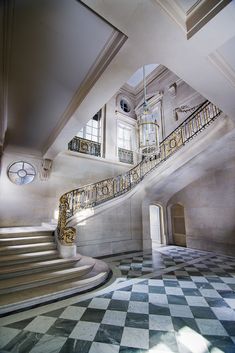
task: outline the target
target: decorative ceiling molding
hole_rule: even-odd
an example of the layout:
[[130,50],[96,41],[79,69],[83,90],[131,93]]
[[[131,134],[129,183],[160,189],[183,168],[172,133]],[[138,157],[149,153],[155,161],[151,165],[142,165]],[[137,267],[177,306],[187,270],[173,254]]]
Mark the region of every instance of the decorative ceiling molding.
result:
[[209,55],[208,58],[213,65],[218,69],[220,70],[220,71],[223,75],[229,82],[232,86],[234,89],[235,87],[235,70],[227,63],[222,54],[221,54],[217,51],[215,51],[215,52]]
[[[155,79],[161,79],[170,73],[170,72],[167,68],[162,65],[160,65],[152,71],[147,77],[146,80],[146,84],[147,86],[151,84]],[[122,86],[121,90],[126,92],[130,94],[136,98],[137,100],[141,98],[137,97],[140,96],[143,94],[143,82],[141,82],[134,88],[126,83]]]
[[194,5],[185,13],[175,0],[155,0],[159,5],[176,23],[186,35],[187,39],[189,39],[196,33],[216,15],[227,5],[233,0],[200,0],[196,1]]
[[41,149],[44,156],[45,155],[50,146],[51,146],[68,121],[76,111],[89,92],[100,77],[111,61],[118,52],[123,45],[127,39],[127,36],[115,29],[114,29],[110,37],[105,46],[101,51],[95,62],[79,88],[73,97],[60,119],[52,133],[47,140],[43,145]]
[[227,5],[232,1],[230,0],[201,0],[191,7],[187,13],[186,22],[187,39],[191,38],[197,32],[216,15]]
[[8,80],[9,72],[10,56],[12,40],[12,31],[14,14],[15,0],[2,0],[0,6],[0,16],[1,20],[0,23],[2,24],[0,28],[1,41],[0,42],[0,54],[1,52],[0,63],[1,74],[0,81],[0,145],[3,148],[5,138],[5,134],[7,129],[8,101]]
[[184,11],[182,9],[176,2],[175,0],[155,0],[164,11],[170,16],[183,31],[185,34],[186,32],[186,24],[185,26],[186,19],[186,15]]

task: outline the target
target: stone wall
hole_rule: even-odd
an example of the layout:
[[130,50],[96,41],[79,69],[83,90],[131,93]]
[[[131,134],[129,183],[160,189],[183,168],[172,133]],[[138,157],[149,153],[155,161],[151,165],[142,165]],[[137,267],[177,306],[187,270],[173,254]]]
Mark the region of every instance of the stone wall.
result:
[[182,204],[185,208],[186,241],[188,247],[212,251],[229,255],[235,255],[235,162],[231,161],[218,170],[208,172],[204,176],[190,184],[172,197],[168,203],[168,208],[174,204],[178,203]]

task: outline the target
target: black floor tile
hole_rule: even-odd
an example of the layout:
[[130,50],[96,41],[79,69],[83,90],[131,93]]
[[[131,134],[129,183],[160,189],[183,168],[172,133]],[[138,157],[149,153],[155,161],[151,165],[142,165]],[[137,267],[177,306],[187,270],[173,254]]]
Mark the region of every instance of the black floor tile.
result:
[[105,310],[100,309],[88,308],[84,313],[81,318],[80,320],[83,321],[87,321],[91,322],[100,323],[102,320],[105,313]]
[[217,318],[211,309],[207,307],[199,307],[191,306],[190,308],[195,318],[213,319],[217,319]]
[[234,336],[235,338],[235,321],[220,321],[226,330],[227,332],[230,336]]
[[172,317],[172,320],[175,331],[179,331],[183,328],[188,327],[194,331],[196,332],[200,332],[200,331],[195,320],[191,318],[190,318]]
[[149,286],[149,293],[154,293],[163,294],[167,293],[165,291],[165,287],[157,286]]
[[133,313],[128,312],[126,318],[125,326],[128,327],[140,328],[147,329],[149,328],[149,318],[147,314],[143,314]]
[[149,314],[161,315],[165,315],[170,316],[170,311],[168,306],[166,305],[155,305],[151,303],[149,303]]
[[198,289],[194,288],[182,288],[182,290],[185,296],[202,296],[202,295]]
[[11,324],[9,324],[5,327],[15,328],[16,329],[23,330],[29,323],[35,319],[35,317],[31,318],[15,322]]
[[184,296],[178,295],[167,295],[169,305],[170,304],[186,305],[188,305],[188,304]]
[[59,353],[88,353],[90,349],[92,342],[89,341],[79,340],[68,338],[64,345],[62,347]]
[[119,350],[119,353],[149,353],[149,350],[147,350],[140,348],[135,348],[123,346],[121,346]]
[[[229,337],[225,336],[204,336],[210,343],[210,352],[217,351],[219,350],[224,353],[235,353],[235,345],[233,341]],[[217,350],[215,349],[216,347],[217,349]]]
[[149,298],[147,293],[142,293],[132,292],[131,294],[131,298],[129,298],[133,301],[135,301],[148,302],[148,298]]
[[48,335],[66,337],[68,337],[71,333],[78,321],[59,318],[54,322],[54,323],[49,329],[47,332]]
[[99,342],[113,344],[115,345],[119,345],[121,341],[123,331],[123,327],[111,325],[101,324],[96,334],[94,341]]
[[150,349],[160,344],[164,344],[169,350],[171,352],[178,353],[178,348],[176,340],[175,333],[171,332],[161,331],[156,331],[150,330],[149,333],[149,347]]
[[205,297],[205,299],[211,308],[212,307],[229,307],[229,305],[221,298],[211,298]]
[[108,309],[109,310],[126,311],[128,310],[129,302],[130,301],[122,300],[118,300],[112,299],[109,304]]
[[8,352],[17,353],[29,353],[32,348],[36,345],[43,335],[41,334],[25,331],[21,331],[18,335],[11,340],[3,349],[2,351],[8,353]]
[[73,306],[85,307],[89,307],[88,306],[90,303],[92,299],[88,299],[88,300],[83,301],[73,304]]

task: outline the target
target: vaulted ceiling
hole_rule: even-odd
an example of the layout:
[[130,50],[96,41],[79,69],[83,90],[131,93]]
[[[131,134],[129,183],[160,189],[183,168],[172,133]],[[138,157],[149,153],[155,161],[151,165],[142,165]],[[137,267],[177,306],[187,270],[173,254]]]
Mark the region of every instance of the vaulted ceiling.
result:
[[[204,1],[164,0],[79,0],[14,0],[15,7],[12,19],[12,36],[11,46],[8,45],[10,62],[8,80],[8,127],[7,142],[38,149],[48,158],[52,158],[60,151],[65,149],[68,142],[73,136],[118,90],[134,73],[137,69],[146,64],[158,63],[167,67],[205,97],[220,107],[226,114],[235,119],[235,46],[235,2],[228,0]],[[5,0],[0,3],[11,3],[11,0]]]
[[[79,99],[82,90],[89,90],[88,76],[91,74],[99,76],[103,69],[97,67],[102,61],[105,69],[105,59],[104,49],[112,44],[119,32],[112,26],[78,1],[74,0],[15,0],[8,4],[6,0],[1,6],[5,22],[5,34],[7,25],[10,30],[6,40],[8,45],[7,100],[7,144],[21,146],[41,151],[54,132],[59,129],[66,119],[71,118],[71,112],[65,116],[67,108],[72,109],[73,100]],[[12,11],[10,18],[8,10]],[[108,55],[112,55],[110,49]]]

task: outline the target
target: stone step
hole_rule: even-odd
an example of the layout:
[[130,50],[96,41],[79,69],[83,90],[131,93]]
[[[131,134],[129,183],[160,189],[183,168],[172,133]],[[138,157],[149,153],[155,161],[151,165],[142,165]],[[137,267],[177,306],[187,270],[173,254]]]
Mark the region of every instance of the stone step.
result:
[[36,252],[45,250],[55,250],[56,248],[56,244],[54,243],[49,242],[45,242],[43,243],[32,244],[5,246],[1,246],[0,249],[0,255],[5,255],[3,256],[10,255],[20,253]]
[[[17,231],[12,230],[11,232],[1,232],[0,230],[0,239],[9,238],[27,237],[48,236],[53,236],[53,231],[49,230],[39,231],[30,232],[20,231],[15,232]],[[0,229],[2,229],[1,227]]]
[[84,257],[83,256],[81,262],[90,264],[89,263],[94,260],[95,264],[91,272],[79,278],[79,280],[73,279],[74,280],[69,279],[60,282],[56,284],[49,284],[28,290],[17,291],[16,293],[12,292],[7,295],[0,295],[0,315],[4,315],[16,310],[33,306],[53,300],[61,299],[79,292],[83,292],[96,287],[102,284],[108,277],[110,271],[108,267],[105,263],[101,261],[88,258],[84,261]]
[[59,256],[58,257],[58,252],[55,250],[50,250],[46,251],[41,251],[30,253],[17,254],[9,255],[1,255],[0,260],[0,264],[1,268],[12,266],[14,266],[18,264],[31,263],[35,262],[42,261],[57,259]]
[[32,262],[16,264],[13,266],[6,266],[2,268],[1,267],[0,279],[4,279],[15,278],[15,277],[29,274],[42,272],[46,271],[51,270],[70,268],[78,265],[79,261],[81,257],[77,256],[76,258],[70,259],[60,259],[60,258],[48,260],[46,261]]
[[35,235],[35,236],[15,237],[11,238],[12,237],[5,238],[1,238],[0,236],[0,246],[15,245],[30,244],[50,242],[54,242],[54,237],[51,235],[42,235],[44,236],[39,235]]
[[30,275],[21,276],[9,279],[3,280],[0,283],[0,294],[8,294],[13,292],[20,291],[25,289],[34,288],[40,286],[59,282],[74,278],[78,279],[82,276],[86,274],[91,271],[95,263],[86,265],[82,265],[78,267],[66,269],[55,271],[50,271],[42,273],[38,273]]

